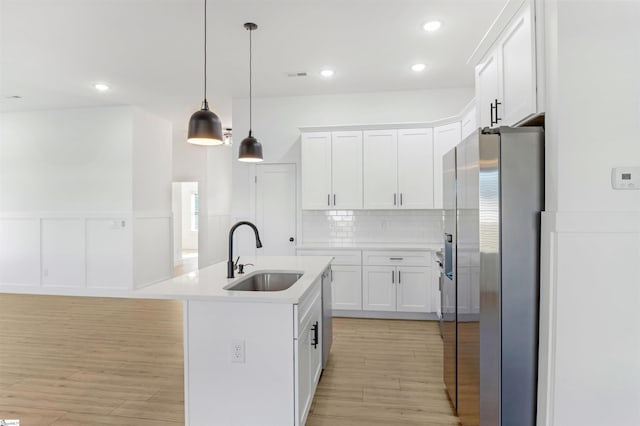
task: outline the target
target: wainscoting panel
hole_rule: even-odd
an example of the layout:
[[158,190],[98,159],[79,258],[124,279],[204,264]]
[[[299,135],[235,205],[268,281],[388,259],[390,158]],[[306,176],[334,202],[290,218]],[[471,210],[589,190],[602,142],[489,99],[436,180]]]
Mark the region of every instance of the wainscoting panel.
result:
[[127,218],[116,218],[92,219],[86,219],[86,252],[87,286],[93,288],[132,288],[132,268],[133,262],[131,221]]
[[85,283],[84,228],[84,219],[42,219],[41,249],[42,253],[42,285],[57,287],[83,287]]
[[0,218],[0,284],[34,286],[40,286],[40,220],[36,218]]

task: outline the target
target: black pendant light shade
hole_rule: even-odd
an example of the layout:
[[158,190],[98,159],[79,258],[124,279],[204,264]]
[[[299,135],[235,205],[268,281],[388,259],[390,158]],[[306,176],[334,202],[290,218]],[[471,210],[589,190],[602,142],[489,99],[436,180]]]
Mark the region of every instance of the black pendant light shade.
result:
[[241,143],[239,147],[239,156],[238,160],[245,162],[259,162],[263,161],[262,145],[252,136],[250,131],[248,138],[247,136]]
[[207,0],[204,0],[204,96],[202,106],[200,110],[193,113],[189,121],[187,141],[192,144],[208,146],[221,145],[224,139],[223,135],[221,122],[219,118],[216,114],[209,110],[207,99]]
[[250,94],[249,92],[250,124],[249,135],[240,143],[239,150],[238,160],[242,162],[262,162],[263,158],[262,145],[252,135],[252,79],[251,81],[252,73],[252,55],[251,32],[257,29],[259,27],[254,23],[245,23],[244,28],[248,30],[250,35],[249,40],[250,41],[249,48],[249,84]]
[[193,144],[209,146],[222,144],[224,139],[222,129],[222,125],[218,116],[213,112],[209,110],[207,101],[205,100],[202,105],[202,109],[193,113],[189,121],[188,132],[188,142]]

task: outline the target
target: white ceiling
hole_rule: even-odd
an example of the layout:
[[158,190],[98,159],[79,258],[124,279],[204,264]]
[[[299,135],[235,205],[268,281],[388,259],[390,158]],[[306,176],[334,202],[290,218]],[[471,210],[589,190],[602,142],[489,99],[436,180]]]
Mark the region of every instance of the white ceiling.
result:
[[[209,0],[208,26],[209,36],[209,102],[227,126],[231,118],[231,98],[248,96],[248,33],[243,27],[244,22],[255,21],[260,27],[253,35],[254,55],[254,96],[278,96],[463,87],[473,87],[473,70],[466,61],[503,6],[506,0]],[[199,108],[202,97],[203,0],[0,0],[0,111],[13,111],[126,104],[139,105],[173,121],[177,128],[185,127],[190,113]],[[420,26],[429,19],[440,19],[444,25],[437,33],[426,33]],[[98,94],[91,85],[98,81],[108,82],[113,90]],[[317,74],[324,67],[334,68],[337,74],[328,81]],[[428,71],[418,74],[409,69],[416,62],[426,62]],[[306,78],[289,78],[287,72],[309,72]],[[6,99],[17,94],[23,99]]]

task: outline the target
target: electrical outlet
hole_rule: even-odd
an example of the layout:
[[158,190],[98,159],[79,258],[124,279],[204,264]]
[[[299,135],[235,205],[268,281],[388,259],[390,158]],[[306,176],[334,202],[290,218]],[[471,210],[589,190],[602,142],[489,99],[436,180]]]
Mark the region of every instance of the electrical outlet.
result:
[[244,340],[233,339],[231,345],[231,362],[236,363],[245,363],[245,344]]

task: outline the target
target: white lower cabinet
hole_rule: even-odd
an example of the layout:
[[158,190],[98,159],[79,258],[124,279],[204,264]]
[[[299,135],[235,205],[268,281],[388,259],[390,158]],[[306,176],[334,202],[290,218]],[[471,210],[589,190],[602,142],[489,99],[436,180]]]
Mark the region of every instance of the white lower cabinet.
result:
[[413,312],[429,312],[431,308],[431,269],[426,267],[414,267],[364,266],[363,310],[380,311]]
[[361,266],[337,265],[332,265],[332,309],[337,310],[362,310],[362,293]]
[[295,373],[296,391],[295,412],[296,426],[301,426],[305,424],[322,368],[322,329],[322,310],[320,293],[313,295],[313,300],[310,305],[300,303],[298,314],[300,318],[298,334],[295,346]]
[[421,267],[407,267],[397,268],[398,280],[396,296],[396,310],[399,312],[429,312],[431,307],[431,291],[432,283],[431,268]]
[[[321,280],[320,276],[307,294],[296,304],[284,303],[190,300],[184,302],[186,426],[224,425],[231,426],[301,426],[305,424],[321,372],[322,364],[322,313]],[[237,344],[242,345],[243,357],[239,360],[233,356]]]
[[363,294],[363,309],[375,311],[396,311],[396,287],[394,278],[396,273],[396,267],[378,266],[366,266],[363,270],[364,279]]
[[336,311],[344,310],[353,311],[362,310],[362,254],[360,250],[343,250],[333,251],[327,250],[297,249],[297,256],[331,256],[334,258],[331,269],[332,279],[332,309]]
[[363,256],[365,265],[363,269],[363,310],[399,312],[432,312],[432,294],[434,290],[432,285],[431,256],[429,252],[388,251],[364,251]]

